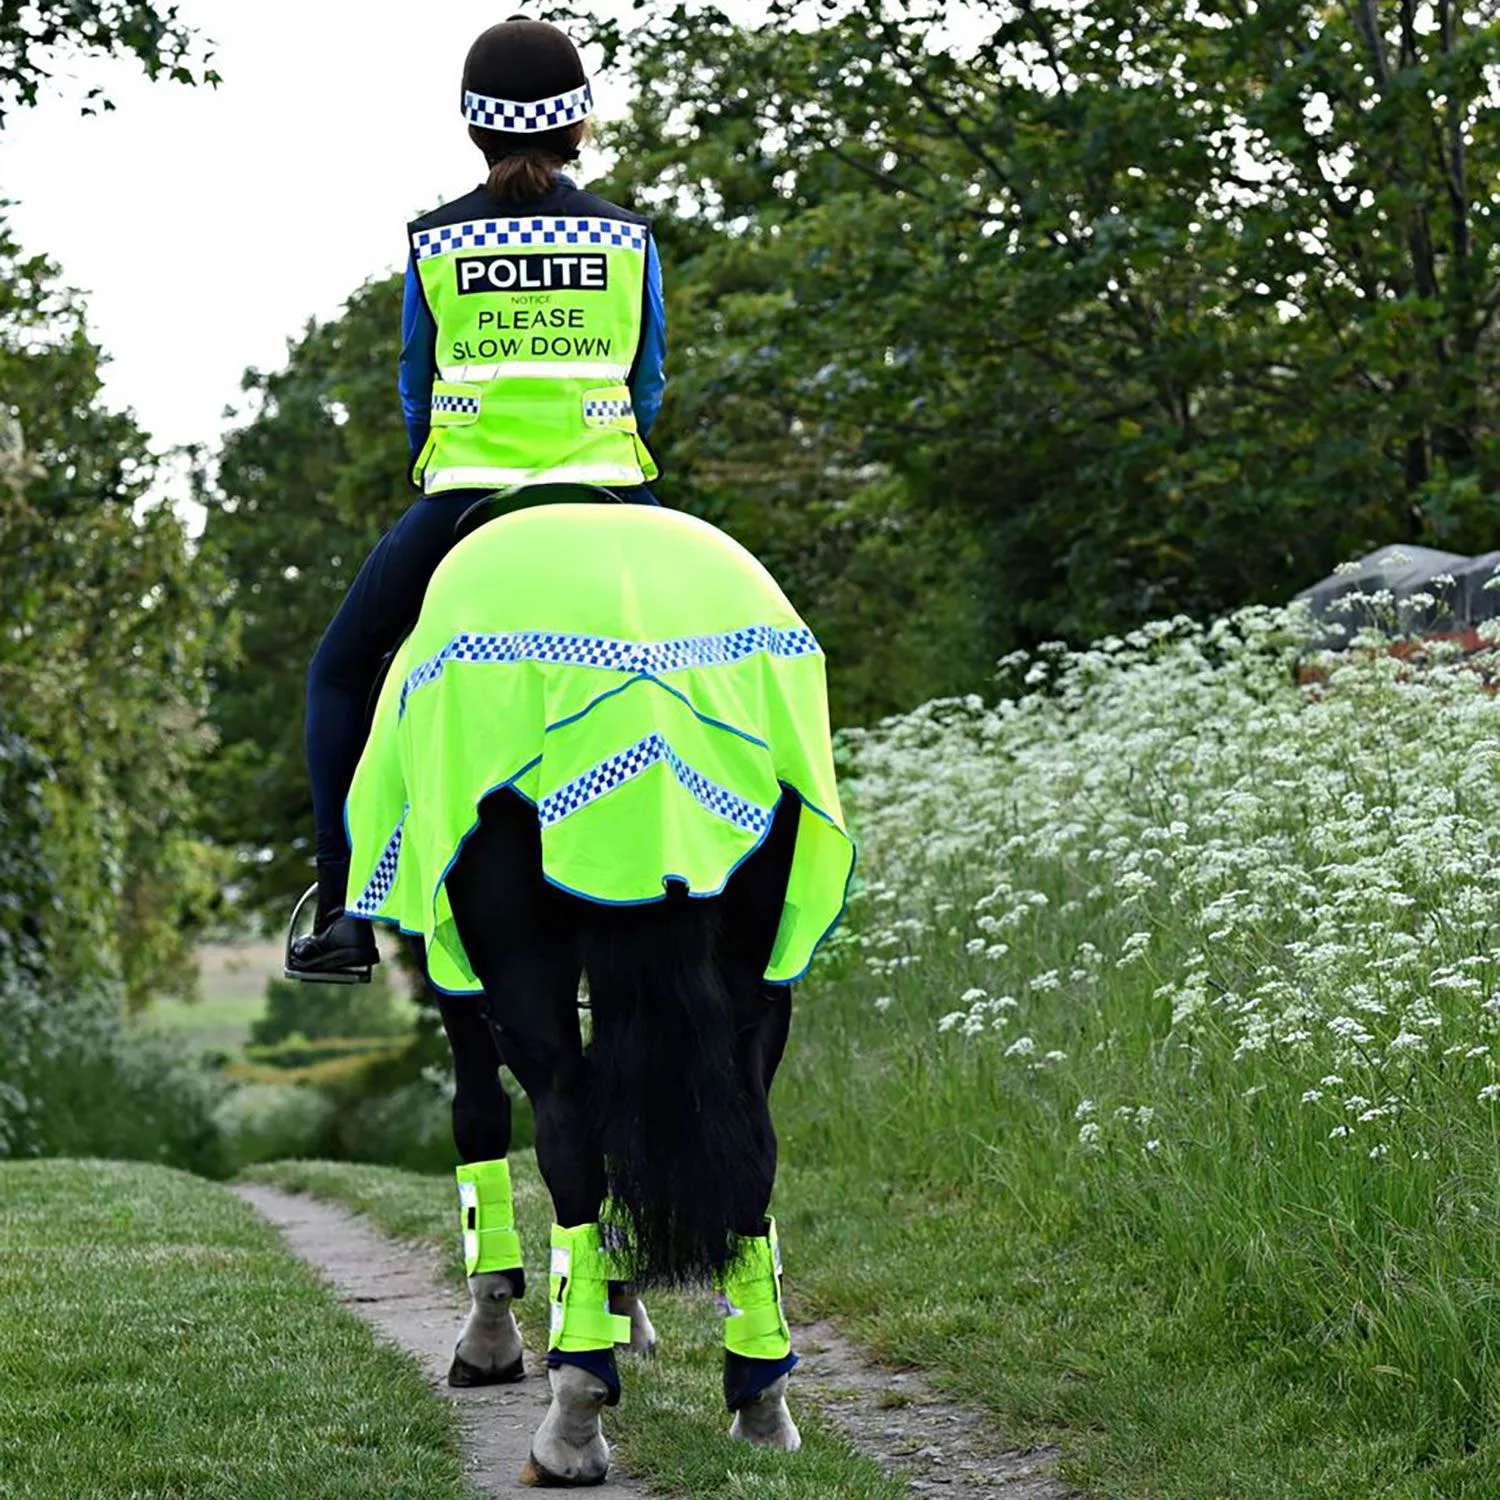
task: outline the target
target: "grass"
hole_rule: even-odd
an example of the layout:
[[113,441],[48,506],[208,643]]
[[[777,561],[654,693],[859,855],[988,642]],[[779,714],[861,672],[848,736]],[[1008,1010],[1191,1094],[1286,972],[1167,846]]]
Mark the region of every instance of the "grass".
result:
[[336,1306],[310,1273],[281,1250],[276,1234],[226,1189],[168,1169],[119,1163],[55,1161],[0,1164],[0,1495],[9,1500],[355,1500],[372,1496],[456,1500],[469,1495],[461,1480],[450,1410],[429,1392],[413,1363],[375,1341],[363,1324]]
[[[994,1412],[1011,1441],[1056,1440],[1065,1479],[1110,1500],[1494,1500],[1500,1483],[1500,701],[1468,665],[1353,654],[1307,690],[1296,686],[1286,622],[1262,612],[1208,631],[1178,621],[1076,656],[1056,651],[1027,675],[1042,687],[998,708],[949,701],[848,739],[847,756],[865,839],[863,884],[841,949],[800,992],[787,1067],[772,1099],[783,1146],[777,1204],[793,1306],[834,1317],[883,1357],[929,1368],[939,1383]],[[645,1425],[648,1399],[622,1416],[649,1472],[675,1460]],[[690,1399],[712,1433],[708,1363]]]
[[[795,1409],[805,1447],[794,1459],[729,1441],[720,1385],[722,1361],[721,1324],[707,1294],[698,1298],[660,1295],[648,1301],[664,1354],[651,1362],[622,1361],[623,1398],[619,1407],[605,1414],[606,1430],[624,1465],[654,1491],[690,1496],[694,1500],[740,1500],[744,1497],[773,1496],[780,1500],[898,1500],[907,1490],[853,1450],[803,1403]],[[431,1242],[443,1248],[448,1275],[459,1286],[463,1282],[452,1180],[371,1166],[281,1161],[252,1168],[246,1176],[349,1205],[392,1236]],[[517,1308],[530,1349],[542,1350],[546,1343],[546,1260],[551,1211],[530,1152],[513,1157],[517,1214],[528,1259],[528,1292]]]

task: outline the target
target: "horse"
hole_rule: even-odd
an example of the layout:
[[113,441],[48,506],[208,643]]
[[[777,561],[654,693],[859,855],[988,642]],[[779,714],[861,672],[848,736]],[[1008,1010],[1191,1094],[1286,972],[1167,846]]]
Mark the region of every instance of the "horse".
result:
[[[550,1269],[549,1410],[534,1435],[523,1483],[573,1486],[602,1482],[611,1460],[601,1412],[621,1398],[615,1349],[648,1355],[657,1341],[640,1289],[713,1283],[725,1324],[724,1395],[734,1438],[794,1453],[801,1441],[785,1397],[795,1357],[782,1303],[779,1243],[769,1211],[778,1161],[768,1094],[788,1041],[792,981],[840,916],[854,858],[834,780],[822,651],[766,571],[722,531],[667,510],[585,503],[571,493],[522,503],[473,528],[435,574],[418,621],[387,674],[349,801],[352,913],[405,931],[420,952],[453,1054],[459,1193],[471,1303],[448,1378],[457,1386],[523,1378],[522,1338],[512,1310],[526,1283],[509,1195],[510,1104],[497,1072],[505,1064],[534,1111],[536,1160],[554,1207]],[[580,984],[587,983],[587,1036],[580,1018]]]

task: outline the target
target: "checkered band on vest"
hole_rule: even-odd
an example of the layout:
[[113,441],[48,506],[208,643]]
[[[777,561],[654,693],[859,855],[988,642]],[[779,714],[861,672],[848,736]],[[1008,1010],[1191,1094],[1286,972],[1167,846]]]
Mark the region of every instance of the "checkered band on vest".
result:
[[660,734],[654,732],[629,748],[611,757],[541,800],[537,807],[541,828],[551,827],[659,763],[666,762],[678,783],[706,810],[758,836],[768,828],[775,809],[759,806],[716,783],[683,761]]
[[584,404],[585,421],[599,423],[611,423],[631,416],[633,411],[632,402],[627,398],[620,399],[585,399]]
[[379,859],[369,882],[351,910],[353,916],[367,919],[376,915],[393,886],[397,872],[405,818],[409,810],[408,806]]
[[419,261],[436,255],[479,249],[526,247],[611,247],[645,251],[648,234],[647,226],[613,219],[585,218],[539,218],[477,220],[418,231],[413,235],[413,252]]
[[593,104],[590,86],[586,83],[579,88],[558,96],[531,102],[499,99],[468,91],[464,92],[463,113],[470,124],[489,130],[526,133],[546,131],[569,125],[585,118],[592,112]]
[[458,395],[434,395],[431,399],[431,412],[436,413],[450,413],[470,415],[477,415],[480,410],[480,402],[478,397]]
[[404,714],[410,694],[441,677],[447,662],[516,663],[526,661],[596,668],[607,671],[655,676],[687,669],[731,664],[761,653],[786,659],[819,653],[820,648],[811,631],[803,626],[786,628],[758,625],[723,633],[647,642],[547,632],[459,633],[441,651],[412,670],[403,685],[399,713]]

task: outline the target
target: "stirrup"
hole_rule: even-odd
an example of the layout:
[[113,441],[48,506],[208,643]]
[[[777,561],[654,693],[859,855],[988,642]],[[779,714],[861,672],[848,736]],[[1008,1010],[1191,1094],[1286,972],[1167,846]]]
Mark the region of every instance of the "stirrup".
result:
[[315,881],[305,892],[296,905],[289,923],[284,950],[283,977],[292,981],[321,984],[367,984],[372,982],[372,965],[368,962],[337,966],[322,970],[311,970],[293,966],[292,947],[299,937],[311,935],[311,923],[308,923],[308,932],[300,932],[304,915],[311,903],[315,912],[319,886]]

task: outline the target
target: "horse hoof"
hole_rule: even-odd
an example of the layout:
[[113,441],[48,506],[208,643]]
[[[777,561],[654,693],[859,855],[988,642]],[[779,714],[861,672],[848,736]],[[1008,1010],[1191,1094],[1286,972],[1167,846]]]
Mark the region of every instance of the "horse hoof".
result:
[[468,1318],[456,1344],[448,1378],[449,1386],[466,1387],[510,1383],[524,1378],[524,1351],[521,1333],[512,1312],[513,1282],[506,1273],[479,1273],[469,1278],[471,1306]]
[[786,1404],[787,1376],[783,1375],[740,1407],[735,1414],[729,1435],[732,1439],[791,1453],[798,1451],[801,1445],[800,1434]]
[[525,1378],[524,1356],[519,1356],[510,1364],[502,1368],[486,1370],[470,1363],[455,1353],[446,1381],[450,1387],[463,1388],[515,1383]]
[[530,1457],[522,1475],[522,1482],[530,1486],[567,1487],[601,1484],[610,1466],[610,1448],[602,1432],[601,1412],[609,1390],[603,1380],[578,1366],[562,1365],[548,1371],[553,1400],[533,1438]]
[[520,1475],[520,1483],[529,1487],[590,1487],[602,1484],[607,1476],[607,1468],[593,1477],[571,1478],[556,1475],[539,1463],[533,1454],[528,1459]]

